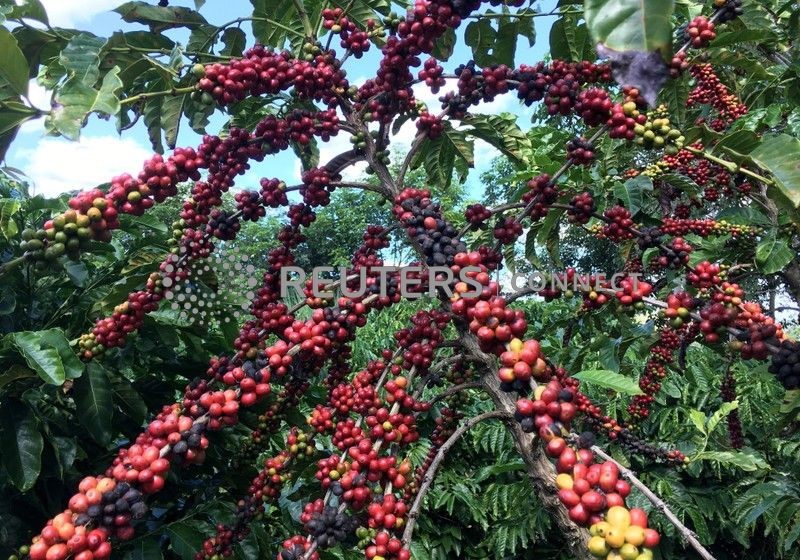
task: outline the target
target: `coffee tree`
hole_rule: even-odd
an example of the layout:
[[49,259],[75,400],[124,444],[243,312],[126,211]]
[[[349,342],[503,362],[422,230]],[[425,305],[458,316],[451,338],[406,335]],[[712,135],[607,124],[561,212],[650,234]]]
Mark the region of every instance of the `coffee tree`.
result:
[[[53,28],[38,0],[2,4],[2,151],[25,121],[43,117],[47,132],[75,139],[92,114],[115,119],[120,132],[144,124],[156,153],[141,166],[72,195],[65,206],[24,195],[24,178],[7,176],[2,208],[4,305],[2,441],[8,545],[13,557],[40,560],[177,557],[216,560],[234,555],[284,560],[365,557],[369,560],[462,557],[550,557],[646,560],[653,558],[738,558],[747,552],[796,559],[800,525],[796,463],[800,346],[775,317],[782,307],[795,311],[800,292],[797,227],[800,222],[800,111],[795,100],[797,7],[790,3],[588,0],[541,11],[523,0],[416,0],[394,13],[388,0],[253,0],[253,11],[220,26],[206,21],[201,8],[128,1],[115,10],[125,22],[150,27],[101,38],[87,31]],[[265,268],[238,331],[194,329],[164,321],[165,299],[220,247],[235,247],[244,233],[269,244]],[[286,293],[287,271],[303,260],[318,215],[330,228],[364,222],[364,230],[335,239],[359,244],[341,274],[303,281],[301,298]],[[459,498],[495,545],[468,551],[468,534],[431,545],[435,536],[467,521],[438,527],[427,514],[450,500],[435,487],[460,472]],[[489,198],[458,209],[442,207],[438,199],[454,200],[474,161],[476,142],[491,145],[504,155]],[[266,176],[256,184],[236,184],[252,165],[291,148],[303,164],[300,184]],[[560,266],[567,238],[573,255],[610,246],[622,265],[603,274]],[[476,468],[464,434],[481,433],[485,452],[504,456],[502,432],[484,426],[504,424],[520,458]],[[481,107],[504,95],[534,109],[534,126],[525,133],[514,115],[481,113]],[[547,512],[547,537],[488,522],[512,515],[512,506],[531,516]],[[531,61],[522,43],[536,41],[534,20],[551,18],[549,59]],[[734,506],[708,496],[689,507],[680,490],[710,481]],[[30,76],[54,93],[50,111],[32,106],[26,95]],[[343,134],[353,148],[322,162],[318,146]],[[526,262],[547,271],[543,290],[518,281]],[[391,152],[393,136],[408,122],[417,127],[411,146]],[[348,72],[356,59],[376,62],[365,82],[353,84]],[[203,135],[196,147],[175,147],[182,124]],[[489,480],[490,505],[477,504],[467,485]],[[399,248],[411,270],[383,269],[391,247]],[[363,161],[369,177],[358,183],[343,172]],[[417,100],[421,87],[441,96],[435,108]],[[125,250],[147,253],[144,266],[131,266]],[[284,223],[276,230],[254,224],[277,214]],[[168,228],[153,215],[165,207],[175,212]],[[497,488],[523,483],[522,501]],[[205,130],[221,114],[228,120],[216,135]],[[455,60],[463,43],[472,50],[472,60]],[[377,223],[351,218],[354,205]],[[186,33],[184,44],[170,38],[173,29]]]

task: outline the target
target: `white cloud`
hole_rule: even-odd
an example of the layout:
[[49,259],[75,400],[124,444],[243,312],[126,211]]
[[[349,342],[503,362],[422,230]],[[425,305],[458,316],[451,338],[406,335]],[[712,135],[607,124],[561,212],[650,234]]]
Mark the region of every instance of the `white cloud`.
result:
[[122,3],[118,0],[40,0],[47,12],[50,24],[55,27],[73,27],[78,23],[87,21],[97,14],[111,10]]
[[14,166],[24,169],[33,182],[33,193],[51,197],[67,191],[87,189],[109,181],[113,177],[126,172],[136,175],[144,162],[151,156],[151,151],[131,138],[121,139],[115,136],[83,136],[79,142],[73,142],[60,138],[43,138],[32,148],[19,150],[17,156],[23,162]]
[[[35,79],[29,80],[28,97],[34,107],[46,111],[50,109],[51,96],[51,92],[37,83]],[[44,130],[43,126],[44,118],[39,118],[27,121],[20,126],[19,134],[32,134],[37,133],[43,136]]]

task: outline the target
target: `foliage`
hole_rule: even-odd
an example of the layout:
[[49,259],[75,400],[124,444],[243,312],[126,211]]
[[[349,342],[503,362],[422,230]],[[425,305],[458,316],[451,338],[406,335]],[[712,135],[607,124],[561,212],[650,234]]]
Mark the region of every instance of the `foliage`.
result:
[[[8,167],[0,173],[0,453],[0,553],[13,553],[63,508],[84,473],[103,472],[118,449],[126,445],[218,355],[226,354],[237,337],[232,304],[207,325],[190,322],[163,303],[123,345],[90,362],[79,359],[80,337],[150,279],[185,230],[174,222],[198,183],[188,179],[171,198],[141,216],[125,215],[110,244],[94,240],[77,261],[61,255],[44,271],[24,257],[23,234],[68,209],[68,198],[29,197],[26,178]],[[662,88],[659,99],[689,146],[702,141],[704,157],[734,175],[750,169],[751,192],[713,197],[696,177],[657,168],[664,155],[606,137],[595,142],[596,161],[564,170],[557,183],[563,204],[580,191],[592,194],[596,214],[584,225],[567,224],[565,207],[526,227],[522,238],[505,248],[506,272],[574,268],[582,272],[614,272],[636,262],[649,274],[658,246],[640,251],[635,241],[610,242],[597,215],[621,203],[641,228],[657,226],[681,204],[703,217],[754,229],[747,235],[684,236],[694,247],[689,263],[724,262],[746,293],[773,316],[782,305],[796,310],[800,296],[800,171],[800,77],[797,48],[790,46],[800,27],[792,2],[745,2],[744,15],[723,25],[702,56],[718,65],[719,78],[747,107],[747,114],[719,128],[709,104],[687,102],[698,77],[685,72]],[[91,118],[113,119],[119,131],[144,128],[155,152],[166,153],[188,134],[203,135],[211,121],[252,130],[265,117],[321,110],[320,104],[285,92],[253,96],[224,106],[196,88],[195,66],[238,57],[255,42],[305,55],[306,35],[324,44],[331,38],[322,18],[325,6],[343,7],[359,30],[371,30],[368,20],[392,21],[391,9],[408,3],[386,1],[252,0],[253,11],[219,27],[206,18],[201,0],[192,8],[128,1],[114,10],[125,24],[144,24],[150,31],[126,29],[104,38],[90,31],[52,27],[39,0],[0,3],[0,161],[23,123],[40,118],[47,133],[76,140]],[[633,468],[720,560],[744,557],[800,559],[800,430],[798,391],[785,392],[761,360],[734,361],[729,348],[699,343],[680,348],[638,433],[646,441],[677,449],[691,460],[682,470],[656,464],[606,440],[615,459]],[[471,558],[570,558],[569,544],[535,492],[506,425],[496,420],[477,425],[449,453],[424,503],[411,551],[419,559]],[[587,129],[578,116],[551,115],[542,107],[528,127],[511,114],[470,113],[444,123],[441,135],[420,136],[410,155],[397,150],[383,168],[392,178],[403,172],[405,188],[430,188],[450,222],[465,228],[464,208],[475,201],[489,207],[522,201],[530,180],[544,173],[555,175],[569,156],[564,146]],[[551,57],[568,61],[595,60],[595,42],[616,51],[657,51],[669,61],[676,27],[709,9],[699,2],[590,0],[557,3],[550,13],[533,7],[484,8],[438,40],[435,53],[453,71],[468,48],[479,67],[520,66],[536,40],[534,20],[553,17],[549,36]],[[265,460],[281,451],[293,425],[304,426],[314,407],[328,403],[328,391],[316,376],[304,399],[264,441],[256,456],[239,460],[243,444],[277,400],[275,393],[241,416],[238,427],[212,434],[206,463],[172,476],[165,490],[152,499],[145,532],[114,549],[116,558],[193,558],[217,524],[233,524],[238,503]],[[571,299],[524,298],[516,301],[547,357],[583,381],[582,388],[611,418],[625,419],[664,320],[659,311],[609,304],[604,313]],[[295,258],[302,268],[348,265],[368,225],[390,226],[396,222],[379,189],[385,182],[373,166],[350,190],[337,189],[304,233]],[[236,558],[275,557],[278,542],[295,533],[303,506],[319,496],[315,460],[307,460],[234,550]],[[435,301],[403,302],[372,316],[352,347],[352,372],[396,347],[394,334]],[[235,239],[217,243],[218,254],[235,247],[250,258],[259,279],[267,269],[287,212],[270,209],[260,222],[244,222]],[[662,534],[661,558],[684,558],[683,538],[657,509],[634,492],[631,505],[643,507]],[[434,444],[429,437],[441,406],[419,414],[422,437],[408,449],[413,466],[421,465]],[[482,391],[470,389],[450,402],[469,418],[493,408]],[[393,233],[385,260],[406,263],[417,258],[416,247],[400,232]],[[318,138],[291,144],[306,170],[320,166]],[[237,290],[208,271],[192,280],[226,297],[239,298]],[[53,107],[34,107],[29,98],[29,78],[50,91]],[[493,244],[494,218],[467,236],[471,247]],[[501,154],[476,182],[475,155],[490,146]],[[668,293],[685,280],[672,269],[661,276],[654,292]],[[388,134],[387,125],[371,124],[367,154],[378,162],[374,140]],[[735,411],[742,423],[744,447],[735,445],[729,434]],[[359,558],[348,546],[323,551],[322,558]],[[723,397],[729,369],[738,389],[734,402]],[[224,195],[220,209],[233,214],[235,190]],[[433,399],[440,389],[428,387],[422,396]],[[386,44],[386,36],[372,35],[375,46]],[[353,114],[343,128],[353,133]],[[419,117],[418,107],[401,119]],[[316,446],[328,449],[327,435]]]

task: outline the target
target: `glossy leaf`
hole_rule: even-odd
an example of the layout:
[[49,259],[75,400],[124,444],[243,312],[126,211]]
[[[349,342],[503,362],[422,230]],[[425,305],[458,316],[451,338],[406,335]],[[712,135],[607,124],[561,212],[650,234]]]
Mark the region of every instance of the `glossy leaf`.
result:
[[74,350],[70,345],[62,330],[54,328],[37,332],[44,344],[48,345],[56,350],[62,362],[66,379],[78,379],[83,373],[86,365],[77,357]]
[[615,372],[606,370],[586,370],[576,373],[573,377],[585,382],[590,385],[612,390],[618,393],[629,395],[639,395],[643,394],[636,380],[630,378]]
[[614,187],[614,196],[619,199],[628,210],[635,216],[643,206],[644,202],[644,191],[653,191],[653,184],[651,179],[643,174],[621,183],[616,183]]
[[570,15],[557,19],[551,27],[549,36],[550,48],[552,57],[567,60],[576,61],[594,58],[594,51],[586,24],[578,24],[574,16]]
[[481,139],[495,147],[518,164],[527,167],[532,147],[530,139],[519,127],[514,116],[509,114],[497,115],[487,115],[471,114],[462,119],[462,124],[471,126],[467,133]]
[[25,331],[8,334],[8,339],[20,352],[29,366],[47,383],[54,385],[62,385],[66,378],[65,368],[58,349],[47,343],[43,340],[40,332]]
[[768,171],[772,175],[776,186],[785,197],[793,203],[795,207],[800,207],[800,139],[785,134],[765,137],[760,146],[753,151],[750,155],[757,164]]
[[163,554],[157,538],[153,537],[144,537],[133,542],[132,546],[125,556],[125,560],[159,560],[163,558]]
[[241,56],[246,46],[247,39],[243,30],[232,27],[225,29],[221,36],[221,40],[225,46],[221,51],[221,55],[232,56]]
[[177,27],[186,27],[191,28],[206,22],[205,18],[194,10],[183,7],[167,7],[155,6],[142,1],[133,1],[124,3],[113,10],[119,13],[124,21],[131,23],[140,23],[150,26],[151,30],[156,31]]
[[112,433],[112,424],[113,404],[111,386],[106,370],[98,362],[90,362],[84,375],[74,383],[73,393],[76,404],[78,418],[83,426],[99,444],[106,445],[111,441]]
[[663,57],[669,53],[672,43],[672,28],[670,20],[674,7],[673,0],[585,0],[584,5],[584,13],[588,27],[595,41],[604,44],[607,48],[622,52],[629,51],[651,52],[660,51]]
[[13,217],[19,210],[21,206],[19,201],[15,199],[0,199],[0,232],[6,240],[9,240],[18,233],[18,227]]
[[186,523],[173,523],[168,526],[167,531],[173,551],[184,560],[193,560],[195,553],[199,550],[204,538],[203,533]]
[[0,409],[0,459],[13,485],[23,492],[30,490],[38,478],[41,468],[41,456],[44,445],[43,439],[39,429],[39,422],[29,407],[17,401],[7,401]]
[[796,253],[791,250],[787,242],[784,238],[780,238],[773,234],[763,239],[756,248],[756,263],[761,271],[766,274],[774,274],[781,271],[796,257]]
[[28,62],[20,49],[16,39],[9,30],[4,27],[0,26],[0,98],[16,97],[27,93],[29,71]]

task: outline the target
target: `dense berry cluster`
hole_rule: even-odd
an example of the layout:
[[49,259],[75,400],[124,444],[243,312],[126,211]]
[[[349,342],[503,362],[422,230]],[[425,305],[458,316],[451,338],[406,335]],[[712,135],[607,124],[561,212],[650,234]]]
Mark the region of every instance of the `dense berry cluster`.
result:
[[537,176],[532,179],[527,183],[528,191],[523,195],[522,199],[530,208],[529,215],[532,221],[535,222],[543,218],[548,214],[550,207],[558,198],[559,192],[554,182],[551,180],[550,175],[545,173]]
[[631,229],[634,224],[629,210],[622,206],[613,206],[605,211],[603,215],[606,220],[606,225],[603,226],[603,235],[607,238],[613,241],[620,241],[628,239],[632,239],[634,235]]
[[467,221],[474,227],[481,227],[492,215],[492,211],[488,208],[481,204],[472,204],[467,207],[464,214]]
[[714,23],[710,21],[707,17],[700,15],[690,21],[685,31],[686,39],[690,42],[693,47],[698,48],[706,47],[716,38],[715,27]]
[[800,388],[800,344],[793,341],[783,340],[777,352],[773,354],[770,366],[770,372],[774,374],[780,382],[787,390],[791,390]]
[[444,220],[438,203],[431,201],[429,190],[406,189],[395,198],[394,214],[404,225],[408,234],[419,245],[425,256],[428,265],[452,265],[455,254],[464,252],[466,248],[464,242],[458,238],[458,233],[455,228]]
[[595,210],[594,201],[592,195],[587,191],[574,196],[570,202],[570,207],[567,211],[568,218],[570,222],[580,224],[585,224],[589,222]]
[[747,107],[741,103],[736,95],[731,93],[718,77],[709,63],[694,64],[690,70],[696,82],[695,86],[690,92],[686,105],[691,106],[703,104],[711,106],[718,113],[718,118],[711,121],[711,127],[716,130],[721,130],[735,120],[747,113]]
[[595,159],[594,146],[583,137],[578,137],[568,141],[566,145],[567,159],[576,165],[591,165]]
[[643,393],[634,397],[627,409],[633,423],[648,417],[650,413],[650,405],[655,401],[655,395],[661,389],[661,381],[667,374],[666,366],[673,362],[673,355],[681,343],[681,338],[676,330],[669,328],[662,328],[659,333],[659,338],[655,345],[650,349],[650,356],[645,366],[644,372],[639,381],[639,386]]

